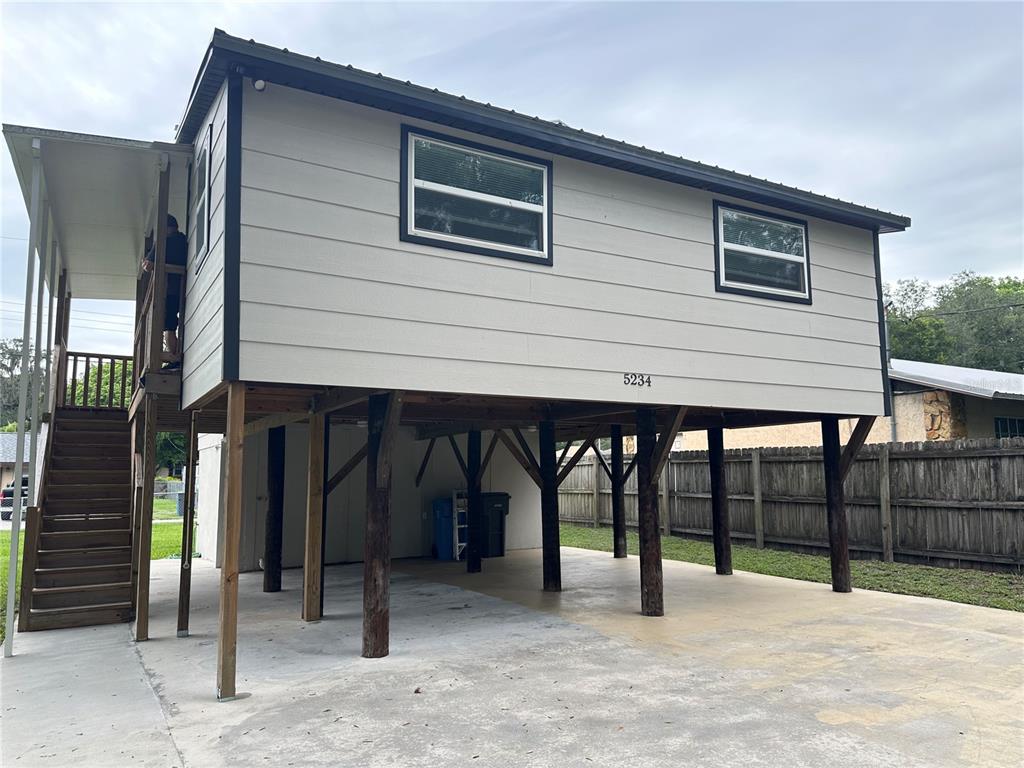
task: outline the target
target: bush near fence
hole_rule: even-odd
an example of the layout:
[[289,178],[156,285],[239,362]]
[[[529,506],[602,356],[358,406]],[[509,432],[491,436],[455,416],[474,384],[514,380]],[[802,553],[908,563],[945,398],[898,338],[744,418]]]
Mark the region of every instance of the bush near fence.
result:
[[[864,445],[844,485],[851,556],[1002,570],[1020,570],[1024,560],[1024,438],[1012,438]],[[828,543],[821,447],[788,447],[728,450],[725,459],[732,536],[735,541],[801,551],[827,551]],[[710,482],[705,451],[674,452],[659,481],[659,510],[668,508],[669,516],[661,515],[664,534],[711,537]],[[559,490],[559,514],[562,522],[611,526],[610,480],[590,453],[569,473]],[[637,526],[636,472],[626,481],[626,526]]]

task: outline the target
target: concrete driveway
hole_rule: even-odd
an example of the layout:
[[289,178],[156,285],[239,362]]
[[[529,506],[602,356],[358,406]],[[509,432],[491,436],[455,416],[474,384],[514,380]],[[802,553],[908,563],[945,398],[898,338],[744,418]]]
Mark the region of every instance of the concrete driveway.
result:
[[396,561],[392,592],[392,655],[380,660],[360,659],[361,565],[328,568],[324,622],[299,622],[301,571],[285,572],[285,592],[262,595],[259,574],[242,574],[238,688],[252,695],[230,703],[215,702],[217,571],[199,560],[194,571],[192,637],[175,636],[176,563],[154,562],[152,640],[133,646],[125,625],[18,635],[15,656],[1,665],[3,765],[98,765],[604,766],[752,765],[775,766],[1020,766],[1024,760],[1024,614],[869,592],[835,595],[826,586],[748,574],[719,577],[709,567],[665,562],[666,618],[639,617],[638,560],[614,561],[609,554],[563,548],[563,594],[540,593],[540,552],[528,551],[484,562],[484,574],[467,576],[459,564]]

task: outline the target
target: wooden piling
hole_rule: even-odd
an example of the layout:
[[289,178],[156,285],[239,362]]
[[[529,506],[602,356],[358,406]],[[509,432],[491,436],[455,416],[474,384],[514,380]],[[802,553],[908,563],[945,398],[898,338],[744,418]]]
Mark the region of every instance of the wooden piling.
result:
[[555,422],[548,420],[539,423],[539,467],[541,478],[541,510],[543,573],[543,591],[561,592],[560,552],[560,538],[558,512],[558,471],[555,440]]
[[467,522],[468,526],[467,533],[466,561],[467,573],[478,573],[482,571],[483,527],[483,502],[481,486],[481,433],[475,429],[468,433],[467,446]]
[[710,475],[713,547],[717,575],[732,575],[732,560],[727,486],[725,472],[724,437],[722,428],[709,428],[707,434],[709,471]]
[[265,527],[263,574],[263,592],[277,592],[281,590],[282,547],[283,537],[284,489],[286,437],[286,426],[272,427],[268,432],[267,473],[267,494],[268,504]]
[[194,534],[196,475],[198,456],[198,420],[199,412],[194,410],[190,414],[190,420],[186,438],[186,464],[184,510],[184,517],[182,527],[182,542],[180,566],[177,630],[177,637],[188,637],[189,631],[192,552],[194,548],[193,538]]
[[653,408],[641,407],[637,409],[636,425],[637,431],[637,466],[639,549],[641,580],[641,611],[644,616],[664,616],[663,585],[660,533],[658,517],[658,498],[657,478],[655,474],[656,416]]
[[625,509],[623,450],[622,425],[611,425],[611,496],[613,539],[613,557],[618,558],[627,558],[627,543]]
[[367,440],[366,527],[364,541],[363,620],[362,657],[379,658],[389,654],[389,619],[391,536],[390,501],[391,455],[397,430],[402,402],[401,392],[383,393],[369,396],[367,423]]
[[308,431],[307,498],[304,560],[304,580],[302,610],[301,616],[304,621],[319,621],[322,617],[321,604],[323,548],[323,495],[324,441],[326,416],[322,413],[310,415]]
[[222,700],[233,698],[236,694],[238,582],[243,494],[242,474],[244,435],[245,387],[242,382],[230,382],[228,386],[226,425],[225,430],[226,456],[224,499],[223,553],[221,571],[217,670],[217,697]]
[[849,559],[848,536],[848,528],[845,508],[841,464],[841,452],[838,417],[828,416],[821,419],[827,516],[829,536],[832,583],[834,592],[846,593],[852,591]]

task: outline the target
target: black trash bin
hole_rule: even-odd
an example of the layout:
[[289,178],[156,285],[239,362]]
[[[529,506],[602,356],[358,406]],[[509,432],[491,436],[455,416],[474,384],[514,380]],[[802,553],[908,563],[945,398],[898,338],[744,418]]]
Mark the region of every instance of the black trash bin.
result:
[[481,555],[486,558],[493,557],[501,557],[505,555],[506,518],[509,512],[509,494],[500,492],[482,493],[483,503],[484,540]]

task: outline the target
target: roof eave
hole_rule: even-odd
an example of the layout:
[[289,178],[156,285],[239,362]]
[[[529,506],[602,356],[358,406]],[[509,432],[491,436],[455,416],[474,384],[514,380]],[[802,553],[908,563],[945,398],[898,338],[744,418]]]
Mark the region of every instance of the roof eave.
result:
[[529,117],[416,86],[236,38],[216,30],[198,74],[175,140],[182,142],[192,142],[208,107],[203,98],[216,93],[228,71],[235,71],[274,82],[447,125],[542,150],[751,201],[883,233],[902,231],[910,226],[910,218],[848,203],[708,166],[649,151]]

